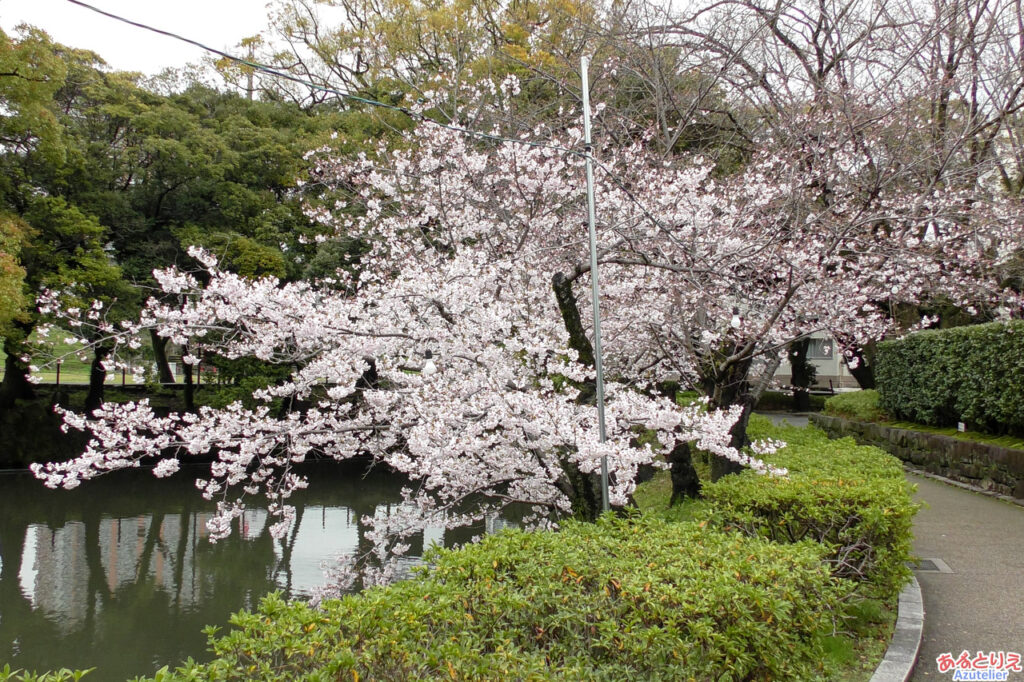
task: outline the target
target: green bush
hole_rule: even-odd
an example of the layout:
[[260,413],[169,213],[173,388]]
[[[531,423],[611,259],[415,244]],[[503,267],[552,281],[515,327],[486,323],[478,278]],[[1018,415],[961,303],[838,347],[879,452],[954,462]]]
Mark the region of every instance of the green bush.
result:
[[961,420],[973,429],[996,434],[1011,433],[1024,436],[1024,321],[995,323],[916,333],[901,340],[879,344],[875,364],[875,373],[880,396],[879,407],[894,418],[935,426],[954,426]]
[[94,669],[82,670],[76,670],[62,669],[54,671],[39,673],[17,669],[12,669],[8,663],[0,671],[0,682],[78,682]]
[[911,551],[912,518],[917,508],[898,459],[872,446],[859,446],[851,439],[832,440],[816,428],[773,427],[755,414],[749,430],[752,438],[768,435],[787,441],[787,446],[765,460],[789,470],[788,478],[762,476],[749,471],[704,485],[708,517],[724,527],[737,527],[749,534],[782,543],[812,540],[822,543],[827,551],[826,561],[836,576],[858,581],[868,594],[893,595],[911,578],[906,563]]
[[235,615],[232,632],[212,642],[218,660],[204,665],[189,663],[173,672],[161,670],[154,680],[299,679],[462,679],[715,680],[819,679],[824,676],[823,650],[849,585],[830,576],[822,561],[821,547],[813,542],[784,545],[687,523],[675,525],[644,514],[625,519],[606,516],[594,524],[568,522],[558,533],[507,531],[459,551],[437,551],[417,578],[323,604],[321,611],[271,595],[255,612]]
[[841,417],[859,421],[885,421],[886,415],[879,407],[879,395],[877,390],[868,389],[838,394],[827,399],[824,404],[824,414]]
[[414,579],[324,603],[320,610],[270,594],[256,611],[236,614],[227,635],[210,634],[215,661],[158,670],[153,682],[176,680],[563,679],[619,680],[624,679],[810,680],[835,677],[844,650],[851,659],[854,651],[835,629],[869,625],[884,618],[856,613],[879,603],[863,596],[891,599],[908,579],[912,515],[916,511],[898,461],[875,448],[858,446],[850,439],[832,441],[815,428],[776,427],[755,414],[748,429],[752,437],[783,438],[789,445],[766,459],[791,471],[785,480],[747,472],[706,485],[696,521],[672,523],[653,514],[607,515],[595,523],[567,522],[559,532],[506,531],[458,551],[433,551]]

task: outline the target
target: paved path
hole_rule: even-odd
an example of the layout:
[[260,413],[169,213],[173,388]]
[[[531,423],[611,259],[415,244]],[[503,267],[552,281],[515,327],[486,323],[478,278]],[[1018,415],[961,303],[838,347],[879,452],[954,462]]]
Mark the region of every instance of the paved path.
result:
[[[963,651],[1011,651],[1024,653],[1024,508],[1019,506],[909,473],[907,478],[918,486],[917,499],[928,503],[914,519],[915,554],[922,559],[939,559],[953,572],[916,571],[923,595],[925,612],[923,642],[912,680],[949,680],[951,675],[937,673],[936,656],[949,652],[955,657]],[[1009,679],[1024,681],[1024,673],[1011,673]]]
[[769,418],[776,424],[780,424],[787,421],[789,425],[796,427],[803,427],[808,425],[809,421],[807,413],[770,412],[757,413]]
[[[945,652],[957,657],[963,651],[1010,651],[1024,654],[1024,507],[914,474],[907,474],[908,479],[918,486],[917,499],[926,503],[914,519],[914,552],[920,559],[939,559],[935,566],[952,572],[919,570],[915,572],[921,587],[925,612],[923,637],[918,661],[911,679],[916,682],[950,680],[951,673],[939,674],[935,658]],[[805,414],[764,413],[776,423],[787,421],[794,426],[807,425]],[[1024,682],[1024,673],[1010,673],[1010,682]]]

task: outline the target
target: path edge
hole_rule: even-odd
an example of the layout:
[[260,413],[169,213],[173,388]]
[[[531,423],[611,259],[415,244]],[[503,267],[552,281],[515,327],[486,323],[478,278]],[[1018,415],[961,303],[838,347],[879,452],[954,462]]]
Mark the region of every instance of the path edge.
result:
[[913,577],[910,583],[904,587],[899,596],[897,618],[893,635],[884,657],[871,678],[871,682],[907,682],[913,671],[921,645],[924,623],[924,609],[922,593],[917,578]]

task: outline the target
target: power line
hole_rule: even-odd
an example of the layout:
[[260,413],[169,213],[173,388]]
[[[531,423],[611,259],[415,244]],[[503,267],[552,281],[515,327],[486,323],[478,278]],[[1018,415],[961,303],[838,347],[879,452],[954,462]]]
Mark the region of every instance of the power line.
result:
[[308,88],[335,95],[347,100],[401,113],[413,119],[466,135],[491,141],[511,143],[540,148],[544,148],[583,157],[583,152],[562,146],[520,139],[503,137],[439,122],[411,109],[366,98],[314,83],[273,67],[239,57],[176,33],[150,26],[101,9],[80,0],[66,0],[71,3],[128,25],[171,38],[191,45],[239,64],[276,77],[290,81]]
[[[383,109],[399,112],[415,120],[475,138],[495,142],[516,144],[536,148],[549,149],[583,158],[588,155],[583,151],[556,145],[522,139],[504,137],[440,122],[408,108],[362,97],[303,79],[285,71],[281,71],[270,66],[242,58],[173,32],[132,20],[96,7],[80,0],[67,0],[68,2],[125,24],[171,38],[191,45],[239,64],[272,76],[290,81],[308,88],[332,94],[347,100]],[[647,218],[660,228],[664,226],[619,180],[608,166],[596,159],[592,160],[605,174]]]

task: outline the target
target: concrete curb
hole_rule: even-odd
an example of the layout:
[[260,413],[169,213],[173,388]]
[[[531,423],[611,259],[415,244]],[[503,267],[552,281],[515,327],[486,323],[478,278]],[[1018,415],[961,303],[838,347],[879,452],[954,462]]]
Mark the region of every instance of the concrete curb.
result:
[[924,622],[924,605],[919,583],[915,577],[901,592],[898,602],[898,614],[893,636],[885,655],[872,677],[870,682],[906,682],[912,674],[921,644]]

